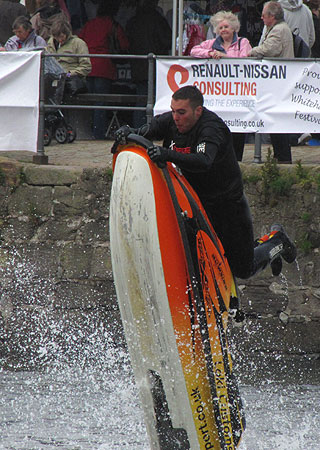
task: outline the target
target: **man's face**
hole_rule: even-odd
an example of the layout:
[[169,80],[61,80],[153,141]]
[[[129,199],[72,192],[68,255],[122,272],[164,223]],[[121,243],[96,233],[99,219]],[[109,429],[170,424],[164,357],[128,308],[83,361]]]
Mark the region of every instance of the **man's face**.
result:
[[176,125],[179,132],[182,133],[186,133],[191,130],[191,129],[196,123],[199,119],[202,113],[202,106],[198,106],[194,109],[191,107],[189,99],[182,100],[177,100],[171,99],[171,107],[173,119]]
[[23,26],[19,26],[17,29],[13,30],[15,34],[18,38],[19,40],[23,42],[27,39],[29,35],[31,30],[26,30]]
[[276,23],[275,22],[274,16],[270,15],[269,16],[268,9],[266,6],[263,9],[262,13],[261,18],[263,21],[265,26],[268,27],[272,26]]

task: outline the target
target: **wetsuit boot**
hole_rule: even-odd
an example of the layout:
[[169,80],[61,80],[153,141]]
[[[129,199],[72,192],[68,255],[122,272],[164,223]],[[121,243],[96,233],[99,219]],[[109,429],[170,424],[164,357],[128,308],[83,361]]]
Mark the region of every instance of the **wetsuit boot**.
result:
[[271,266],[272,272],[274,276],[279,275],[282,269],[282,257],[286,262],[291,263],[295,260],[297,253],[295,245],[290,239],[280,224],[274,224],[271,228],[271,232],[256,241],[256,246],[254,250],[254,268],[256,273],[264,269],[269,263]]

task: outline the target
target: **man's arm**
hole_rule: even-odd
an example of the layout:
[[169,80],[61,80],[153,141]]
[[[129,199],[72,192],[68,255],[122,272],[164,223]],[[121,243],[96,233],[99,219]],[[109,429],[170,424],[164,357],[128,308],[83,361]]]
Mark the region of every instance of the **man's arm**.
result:
[[305,5],[302,6],[306,6],[306,8],[308,15],[308,20],[309,38],[309,42],[307,42],[310,48],[311,49],[315,41],[315,31],[313,19],[311,10]]
[[170,161],[177,165],[182,169],[188,170],[190,172],[205,172],[210,169],[212,165],[218,150],[218,148],[216,144],[208,142],[201,142],[197,147],[196,153],[181,153],[177,151],[154,145],[148,149],[148,154],[151,160],[155,162],[163,162]]
[[255,47],[249,52],[249,56],[254,57],[278,57],[282,52],[283,45],[282,38],[281,34],[277,30],[273,28],[268,34],[264,41],[260,45]]
[[[79,63],[77,68],[73,70],[72,76],[73,75],[77,75],[85,77],[91,72],[91,68],[92,68],[90,59],[89,57],[85,57],[79,56]],[[79,38],[80,39],[77,39],[75,52],[78,54],[89,54],[89,51],[87,45],[84,41]]]

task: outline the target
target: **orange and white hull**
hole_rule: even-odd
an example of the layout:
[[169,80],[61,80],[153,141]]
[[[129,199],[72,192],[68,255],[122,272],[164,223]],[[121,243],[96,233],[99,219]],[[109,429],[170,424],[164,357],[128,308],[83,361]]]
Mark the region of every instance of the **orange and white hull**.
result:
[[143,407],[152,449],[232,450],[237,448],[244,426],[244,419],[239,394],[232,372],[231,358],[225,334],[230,297],[236,295],[234,281],[222,247],[209,222],[197,196],[182,175],[169,163],[165,169],[160,169],[151,162],[145,150],[139,146],[128,145],[115,155],[113,181],[110,205],[110,238],[113,271],[118,300],[132,364]]

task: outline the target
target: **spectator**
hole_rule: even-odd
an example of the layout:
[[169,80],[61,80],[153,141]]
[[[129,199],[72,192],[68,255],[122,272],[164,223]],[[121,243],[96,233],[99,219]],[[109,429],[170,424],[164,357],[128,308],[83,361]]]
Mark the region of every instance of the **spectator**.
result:
[[[310,48],[313,46],[315,39],[315,33],[314,26],[312,18],[312,14],[308,7],[303,4],[303,0],[278,0],[283,9],[284,13],[284,20],[288,25],[291,31],[297,33],[305,42]],[[266,31],[266,27],[264,27],[260,42],[261,43],[264,37]]]
[[[311,49],[311,56],[315,58],[320,58],[320,0],[311,0],[306,3],[310,9],[312,13],[313,20],[315,31],[315,40],[314,44]],[[320,140],[320,134],[314,134],[310,135],[309,133],[305,133],[299,137],[300,142],[304,144],[304,143],[313,139],[316,144],[319,144]]]
[[[226,11],[231,10],[232,6],[232,2],[227,0],[228,1],[222,0],[219,1],[215,0],[209,0],[207,3],[206,11],[205,11],[207,15],[211,15],[212,16],[216,14],[217,12],[222,11]],[[211,22],[207,24],[207,30],[206,39],[208,40],[212,39],[216,37],[216,33],[214,31],[214,27]]]
[[[88,20],[88,18],[86,13],[85,2],[86,4],[89,2],[82,0],[66,0],[67,9],[68,9],[70,17],[70,21],[72,29],[74,34],[77,34]],[[95,0],[95,3],[97,3],[97,0]]]
[[[278,0],[282,7],[284,11],[284,20],[288,25],[291,31],[299,35],[311,49],[315,40],[315,33],[314,26],[312,18],[312,14],[308,7],[303,4],[303,0]],[[311,134],[307,133],[300,134],[291,134],[289,138],[290,142],[292,146],[303,145],[311,138]],[[265,27],[264,30],[265,33]]]
[[[146,55],[151,52],[157,55],[167,55],[171,47],[171,30],[167,21],[157,10],[158,0],[144,0],[138,8],[134,17],[128,22],[126,30],[130,45],[129,52],[135,55]],[[148,84],[148,62],[145,60],[133,59],[131,65],[132,71],[132,77],[137,86],[136,91],[138,95],[146,95]],[[145,112],[135,111],[133,115],[133,122],[135,127],[139,127],[146,122],[146,117]]]
[[[262,13],[262,19],[266,28],[266,32],[259,46],[254,47],[250,52],[248,56],[264,58],[265,57],[273,57],[292,58],[294,57],[292,33],[289,27],[284,20],[284,13],[281,4],[277,2],[270,1],[265,3]],[[272,143],[274,151],[274,157],[281,163],[292,163],[290,140],[290,137],[285,134],[270,134],[271,143]]]
[[320,1],[318,0],[310,0],[307,4],[310,9],[312,13],[313,20],[315,32],[315,41],[311,49],[311,56],[315,58],[320,58],[320,5]]
[[[213,26],[213,30],[216,34],[217,38],[207,40],[198,45],[193,47],[191,51],[191,56],[196,57],[220,59],[222,57],[247,57],[251,48],[249,41],[245,38],[241,38],[237,34],[240,28],[240,23],[238,17],[233,13],[224,11],[220,11],[211,17],[210,21]],[[238,162],[242,160],[246,133],[232,133],[233,144]]]
[[36,0],[25,0],[25,5],[27,10],[30,15],[34,13],[37,8],[36,5]]
[[[97,12],[97,17],[91,20],[87,23],[79,34],[79,37],[87,43],[90,54],[110,54],[109,40],[114,32],[122,50],[127,50],[130,45],[121,26],[112,20],[118,9],[118,4],[110,0],[108,1],[100,2]],[[112,58],[91,58],[92,69],[87,79],[88,91],[94,93],[111,93],[113,80],[117,79],[116,67]],[[93,134],[96,139],[104,139],[106,130],[106,112],[102,110],[94,110],[93,117]]]
[[[284,10],[284,18],[291,30],[293,32],[297,33],[304,40],[311,50],[315,41],[315,30],[311,12],[307,6],[303,4],[303,0],[278,0],[282,6]],[[307,141],[311,139],[311,134],[307,133],[300,134],[291,134],[290,139],[291,145],[304,145]]]
[[36,4],[37,8],[31,18],[31,22],[36,32],[47,41],[51,35],[51,27],[54,21],[60,20],[68,21],[68,16],[60,7],[57,0],[36,0]]
[[12,35],[12,29],[13,23],[17,17],[22,16],[30,17],[25,6],[19,3],[19,0],[1,0],[0,3],[0,46],[4,45],[7,41]]
[[303,0],[278,0],[282,7],[284,11],[284,19],[293,33],[296,29],[298,31],[299,35],[306,43],[311,49],[313,45],[315,40],[315,33],[314,26],[312,18],[312,14],[308,7],[303,3]]
[[[52,35],[49,39],[47,47],[47,51],[50,53],[73,54],[89,54],[87,45],[83,40],[76,36],[72,35],[71,25],[65,21],[58,21],[53,23],[51,30]],[[91,72],[91,65],[90,58],[80,56],[76,57],[62,56],[56,59],[70,76],[78,76],[84,78]]]
[[5,45],[5,50],[9,51],[13,51],[22,49],[41,48],[46,48],[46,41],[41,37],[36,34],[32,27],[30,20],[25,16],[21,16],[16,18],[13,24],[13,31],[15,35],[8,39]]

